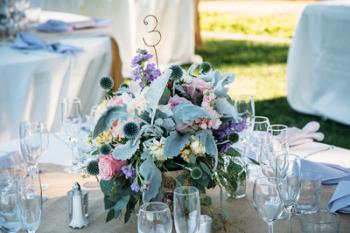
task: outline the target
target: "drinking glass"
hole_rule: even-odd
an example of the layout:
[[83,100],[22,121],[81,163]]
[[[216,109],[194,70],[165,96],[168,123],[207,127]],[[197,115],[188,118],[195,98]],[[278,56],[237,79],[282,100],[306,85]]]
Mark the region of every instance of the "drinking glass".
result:
[[318,211],[319,209],[320,198],[321,188],[321,176],[318,174],[307,172],[303,172],[301,178],[301,188],[299,198],[297,202],[296,208],[296,212],[299,213],[303,214],[308,213],[314,213]]
[[270,120],[266,117],[260,116],[256,116],[252,118],[254,123],[253,128],[253,130],[250,135],[248,144],[249,144],[248,150],[248,154],[249,158],[254,158],[255,161],[259,161],[259,159],[261,152],[262,146],[266,144],[267,142],[268,136],[267,131],[270,124],[269,121]]
[[262,145],[261,153],[259,159],[259,164],[262,174],[266,176],[267,177],[276,177],[276,159],[277,155],[275,153],[272,148],[272,145],[269,143],[265,143],[267,144]]
[[329,212],[325,210],[321,210],[315,213],[304,214],[300,216],[301,228],[301,232],[304,233],[339,233],[340,218],[338,214],[334,213],[329,213]]
[[17,213],[17,207],[16,182],[13,177],[6,177],[2,175],[0,177],[0,230],[4,230],[6,232],[10,233],[14,233],[18,232],[21,228],[21,223]]
[[30,233],[35,233],[38,229],[40,225],[42,214],[42,192],[40,179],[39,172],[34,174],[29,174],[17,182],[17,192],[18,214],[19,218],[22,224],[23,229]]
[[268,131],[270,138],[270,142],[272,145],[273,150],[276,152],[287,152],[288,150],[289,145],[288,144],[288,138],[287,131],[288,127],[285,125],[277,124],[273,124],[268,127]]
[[281,180],[278,178],[266,177],[262,177],[264,178],[259,178],[255,180],[253,191],[253,204],[259,216],[267,223],[268,227],[268,233],[273,233],[273,224],[275,220],[279,217],[283,210],[283,203],[280,197],[277,189],[277,185]]
[[138,233],[171,233],[172,231],[172,217],[169,208],[165,203],[159,202],[149,202],[151,203],[146,203],[141,206],[139,211],[138,220]]
[[199,231],[200,223],[200,205],[199,192],[197,188],[189,186],[183,186],[175,189],[174,194],[174,219],[176,231],[178,233],[196,233]]
[[288,220],[288,232],[292,232],[291,218],[297,201],[300,193],[301,183],[301,177],[300,158],[296,155],[286,153],[277,156],[276,161],[276,177],[280,178],[281,182],[277,186],[280,196],[284,204]]
[[20,123],[20,127],[19,131],[20,137],[20,144],[21,152],[28,166],[28,172],[36,172],[39,160],[43,153],[47,150],[49,142],[49,135],[46,127],[44,123],[40,122],[33,122],[25,121]]
[[81,171],[81,167],[79,165],[80,155],[78,145],[81,130],[82,118],[80,107],[81,103],[78,98],[75,98],[71,100],[65,98],[61,104],[61,117],[62,125],[65,134],[68,139],[72,152],[72,166],[64,170],[70,173],[78,173]]

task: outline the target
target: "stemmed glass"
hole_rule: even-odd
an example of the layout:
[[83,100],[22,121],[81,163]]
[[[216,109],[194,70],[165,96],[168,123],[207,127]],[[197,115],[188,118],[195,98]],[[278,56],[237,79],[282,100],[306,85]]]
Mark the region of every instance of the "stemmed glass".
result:
[[159,202],[149,202],[151,203],[146,203],[141,206],[139,211],[138,220],[138,233],[171,233],[172,231],[172,217],[169,208],[165,203]]
[[82,119],[81,110],[80,112],[81,106],[80,108],[81,103],[77,97],[71,100],[65,98],[61,104],[61,120],[64,131],[69,141],[70,146],[72,151],[72,166],[64,170],[70,173],[78,173],[81,171],[81,167],[79,165],[80,155],[78,145],[81,129]]
[[35,233],[38,229],[40,225],[42,214],[42,191],[41,186],[40,177],[38,173],[34,174],[28,175],[21,179],[17,183],[17,198],[18,216],[22,224],[24,230],[29,233]]
[[277,184],[282,181],[278,178],[266,177],[262,177],[264,178],[259,178],[255,180],[253,191],[253,204],[259,216],[267,223],[268,227],[268,233],[273,233],[273,226],[274,222],[282,212],[284,208],[283,203],[280,197],[277,188]]
[[17,194],[16,183],[14,177],[8,177],[1,174],[0,177],[0,230],[4,230],[5,232],[12,233],[17,233],[21,228],[21,223],[18,217],[17,210],[17,197],[16,192]]
[[33,173],[37,172],[39,159],[46,150],[47,150],[49,142],[49,137],[48,132],[44,123],[40,122],[33,122],[25,121],[21,122],[19,131],[20,137],[20,146],[22,154],[28,166],[28,172]]
[[267,143],[262,146],[261,153],[259,159],[259,163],[262,174],[266,176],[267,177],[276,177],[276,159],[277,155],[275,153],[272,148],[272,145],[269,143]]
[[189,186],[183,186],[175,189],[174,194],[174,219],[176,231],[178,233],[196,233],[199,231],[200,223],[200,205],[199,192],[197,188]]
[[261,153],[262,147],[262,146],[266,144],[268,138],[268,134],[267,132],[269,125],[270,127],[270,122],[268,118],[263,116],[256,116],[252,118],[254,123],[253,126],[253,130],[250,135],[249,140],[249,147],[251,151],[250,153],[250,157],[254,157],[256,161],[258,161]]
[[288,136],[287,131],[288,127],[286,125],[276,124],[272,124],[274,125],[270,125],[268,129],[268,132],[270,136],[270,141],[272,145],[273,150],[280,153],[287,152],[289,148],[288,141]]
[[291,218],[295,208],[300,193],[301,187],[301,175],[300,158],[296,155],[286,153],[277,156],[276,161],[276,176],[282,180],[277,186],[280,196],[284,204],[287,214],[289,225],[289,232],[292,232],[291,226],[292,226],[291,222]]

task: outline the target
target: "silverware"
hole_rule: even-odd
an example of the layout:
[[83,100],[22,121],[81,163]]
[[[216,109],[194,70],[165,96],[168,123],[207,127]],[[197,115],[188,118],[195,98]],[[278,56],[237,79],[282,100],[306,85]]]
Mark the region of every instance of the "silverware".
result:
[[329,151],[335,149],[335,146],[331,145],[332,146],[327,146],[329,147],[324,148],[311,152],[307,154],[303,157],[304,159],[308,157],[322,152]]

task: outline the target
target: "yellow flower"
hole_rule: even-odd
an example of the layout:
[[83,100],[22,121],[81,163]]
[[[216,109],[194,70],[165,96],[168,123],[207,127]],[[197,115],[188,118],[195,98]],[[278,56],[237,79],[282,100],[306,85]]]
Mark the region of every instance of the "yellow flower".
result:
[[167,160],[167,158],[164,154],[164,151],[165,139],[163,138],[162,137],[160,141],[154,140],[153,143],[150,147],[151,152],[154,158],[159,161],[163,161]]
[[112,138],[112,134],[110,130],[107,130],[98,135],[98,137],[96,137],[95,142],[96,144],[100,145],[111,142]]
[[204,155],[206,151],[205,150],[205,149],[201,143],[197,138],[196,140],[192,141],[191,145],[190,146],[191,149],[194,154],[198,156],[203,155]]
[[187,162],[189,162],[189,158],[191,154],[191,153],[190,149],[184,149],[183,151],[182,149],[181,155],[182,159]]

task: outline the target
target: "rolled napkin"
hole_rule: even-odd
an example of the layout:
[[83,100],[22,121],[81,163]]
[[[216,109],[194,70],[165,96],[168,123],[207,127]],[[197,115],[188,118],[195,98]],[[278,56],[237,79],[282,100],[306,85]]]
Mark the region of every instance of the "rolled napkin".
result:
[[314,141],[314,140],[318,141],[322,141],[324,138],[324,134],[317,131],[321,128],[319,123],[315,121],[312,121],[308,123],[301,129],[294,127],[288,129],[287,131],[288,139],[288,143],[290,147],[291,147],[295,146]]
[[46,22],[42,23],[37,26],[37,30],[43,32],[64,32],[71,31],[73,30],[73,26],[70,24],[66,22],[59,20],[47,20]]
[[335,212],[350,213],[350,181],[340,181],[332,197],[328,203],[328,207],[330,211],[330,212],[334,213]]
[[321,180],[323,185],[335,185],[339,183],[341,181],[350,181],[350,170],[334,164],[322,163],[318,163],[307,160],[301,160],[301,171],[302,177],[305,172],[318,174],[322,177]]
[[11,48],[21,50],[46,50],[57,53],[66,54],[75,54],[83,51],[83,49],[79,47],[64,44],[60,43],[53,43],[49,44],[37,36],[24,33],[19,33],[16,38],[14,43],[11,46]]

